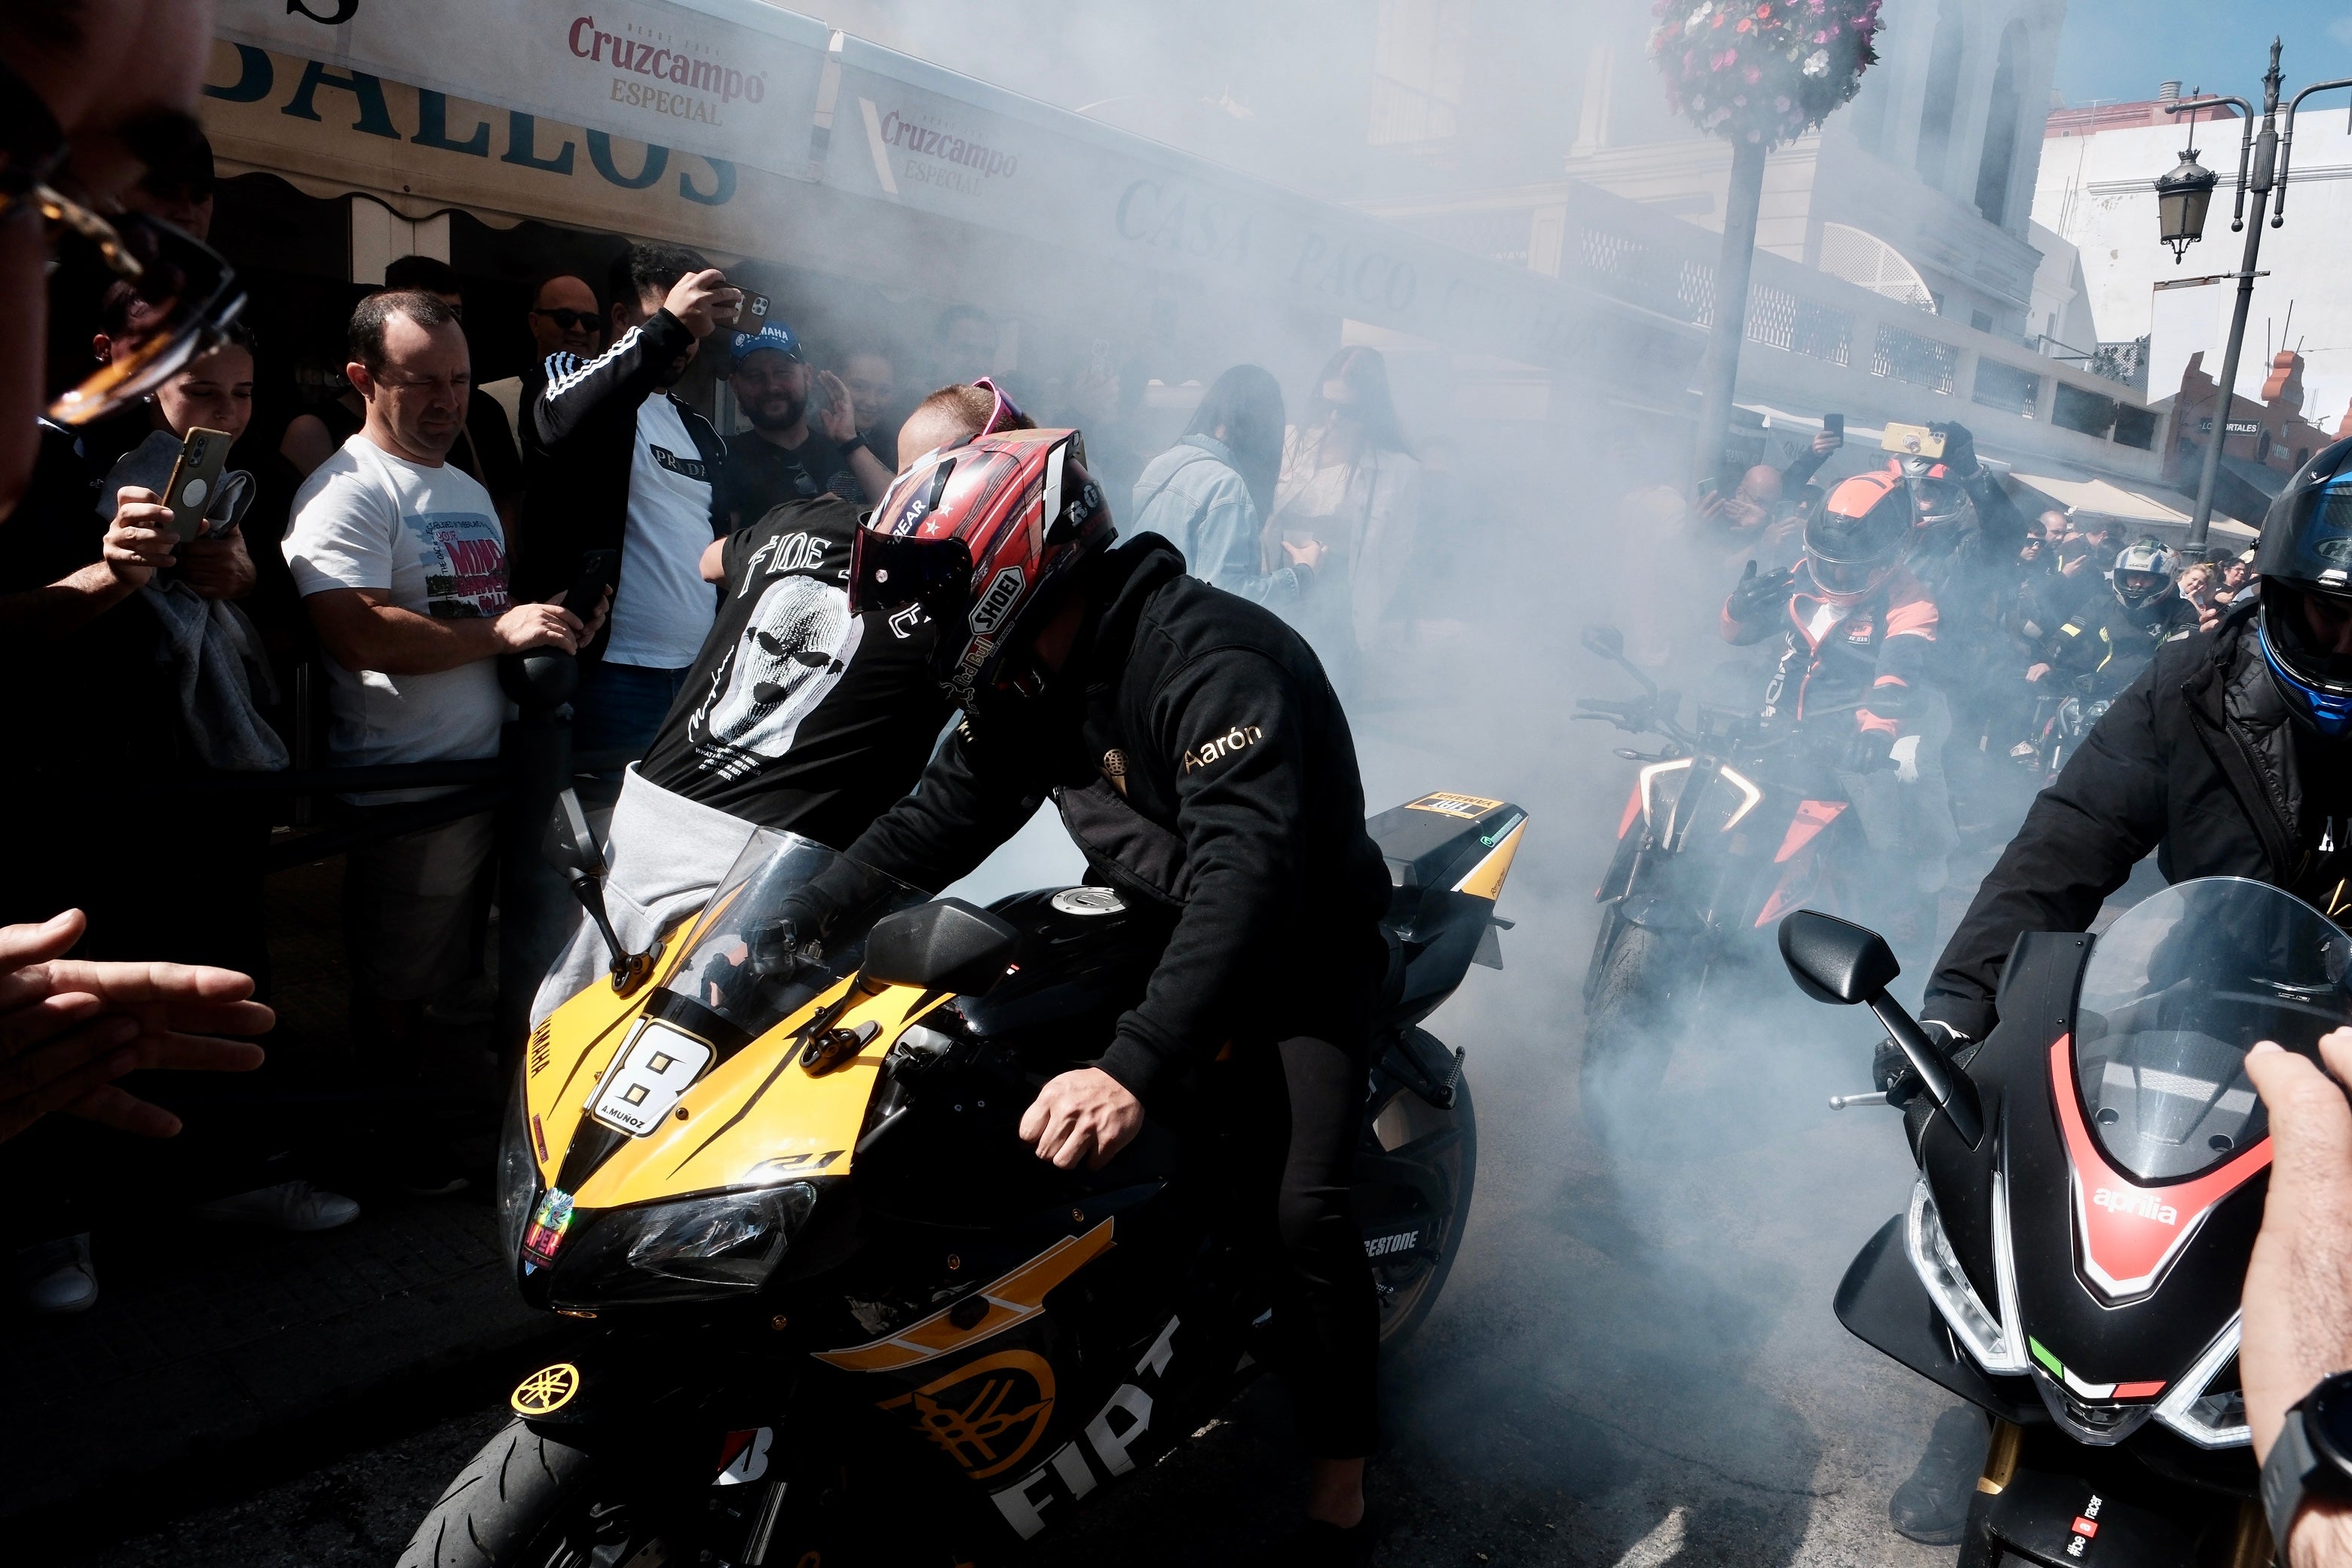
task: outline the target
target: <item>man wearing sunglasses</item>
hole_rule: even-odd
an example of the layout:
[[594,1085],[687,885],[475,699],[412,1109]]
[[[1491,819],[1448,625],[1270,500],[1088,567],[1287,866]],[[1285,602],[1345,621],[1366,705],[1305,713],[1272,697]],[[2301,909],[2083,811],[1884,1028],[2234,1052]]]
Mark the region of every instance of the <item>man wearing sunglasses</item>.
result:
[[580,277],[559,273],[543,280],[534,292],[532,303],[523,319],[532,345],[525,374],[484,384],[481,390],[504,410],[509,428],[520,438],[521,412],[543,384],[542,366],[555,354],[568,354],[583,359],[593,358],[602,348],[602,320],[594,289]]

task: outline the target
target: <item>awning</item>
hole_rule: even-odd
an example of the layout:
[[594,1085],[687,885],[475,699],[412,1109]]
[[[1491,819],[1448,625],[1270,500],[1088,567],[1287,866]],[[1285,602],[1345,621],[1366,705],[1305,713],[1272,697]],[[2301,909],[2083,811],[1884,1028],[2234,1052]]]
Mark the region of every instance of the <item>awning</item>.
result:
[[413,220],[456,206],[503,224],[532,216],[572,226],[670,239],[916,288],[977,273],[1013,279],[1030,310],[1066,310],[1071,299],[1198,303],[1220,319],[1349,318],[1426,338],[1449,349],[1578,367],[1614,395],[1679,404],[1705,350],[1698,330],[1582,287],[1460,250],[1374,216],[1303,195],[750,0],[624,0],[562,7],[538,0],[409,0],[398,5],[332,0],[223,0],[205,115],[228,170],[278,172],[314,195],[365,191]]
[[[2067,508],[2073,515],[2102,518],[2162,536],[2185,531],[2193,516],[2194,499],[2161,487],[2124,487],[2102,479],[2084,477],[2071,479],[2012,469],[2009,479]],[[2212,537],[2251,543],[2257,531],[2216,510],[2210,521],[2209,531]]]

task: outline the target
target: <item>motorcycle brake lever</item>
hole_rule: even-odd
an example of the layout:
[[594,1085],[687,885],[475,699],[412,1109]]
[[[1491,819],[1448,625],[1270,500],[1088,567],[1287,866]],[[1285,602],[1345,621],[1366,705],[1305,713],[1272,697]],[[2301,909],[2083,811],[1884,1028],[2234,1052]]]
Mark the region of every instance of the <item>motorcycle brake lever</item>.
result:
[[1874,1105],[1891,1108],[1886,1090],[1874,1090],[1870,1092],[1847,1095],[1833,1095],[1829,1098],[1830,1108],[1836,1110]]

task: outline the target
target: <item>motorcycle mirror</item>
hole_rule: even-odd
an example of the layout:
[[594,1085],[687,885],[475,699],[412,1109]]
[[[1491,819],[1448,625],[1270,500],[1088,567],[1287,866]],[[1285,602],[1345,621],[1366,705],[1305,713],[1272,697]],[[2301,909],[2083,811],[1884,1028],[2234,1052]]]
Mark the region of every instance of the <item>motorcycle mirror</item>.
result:
[[894,913],[875,923],[866,940],[860,982],[870,989],[903,985],[964,995],[982,994],[1000,979],[1020,946],[1020,931],[997,916],[957,899],[944,899]]
[[1882,937],[1859,925],[1816,911],[1801,910],[1783,919],[1778,934],[1780,952],[1793,980],[1809,997],[1826,1004],[1867,1005],[1907,1059],[1928,1096],[1950,1121],[1953,1129],[1972,1150],[1983,1134],[1982,1109],[1973,1082],[1927,1035],[1902,1006],[1886,994],[1886,986],[1900,974],[1899,963]]
[[1853,1005],[1870,1002],[1900,974],[1899,964],[1882,937],[1858,925],[1817,911],[1801,910],[1783,919],[1779,930],[1779,945],[1786,965],[1799,988],[1813,1000],[1832,1005]]
[[575,789],[566,788],[559,795],[541,847],[544,861],[571,882],[585,878],[601,879],[607,869],[602,851],[595,839]]
[[1584,647],[1598,657],[1613,661],[1624,658],[1624,643],[1622,632],[1616,626],[1606,625],[1591,625],[1584,628],[1581,640]]

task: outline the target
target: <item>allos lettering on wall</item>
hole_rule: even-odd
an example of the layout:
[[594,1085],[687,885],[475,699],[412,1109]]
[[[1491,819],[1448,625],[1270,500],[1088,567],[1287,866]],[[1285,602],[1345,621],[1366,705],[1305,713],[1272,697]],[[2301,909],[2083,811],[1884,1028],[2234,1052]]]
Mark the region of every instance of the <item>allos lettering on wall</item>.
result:
[[[581,142],[573,142],[568,130],[541,126],[533,115],[517,110],[474,111],[470,127],[453,122],[453,99],[439,91],[417,89],[416,127],[411,134],[395,121],[383,79],[368,72],[338,69],[320,60],[306,59],[278,112],[299,120],[326,123],[320,105],[346,94],[352,106],[351,131],[455,154],[499,162],[566,178],[575,174],[577,150],[584,142],[590,166],[607,184],[625,190],[646,190],[663,178],[674,155],[682,162],[675,180],[677,195],[705,207],[724,205],[738,189],[738,171],[730,162],[647,142],[634,171],[625,169],[614,138],[601,131],[580,132]],[[280,58],[250,44],[234,43],[238,69],[234,81],[205,84],[205,96],[235,104],[262,104],[278,91]],[[496,129],[502,121],[505,132],[503,151],[494,149]]]

